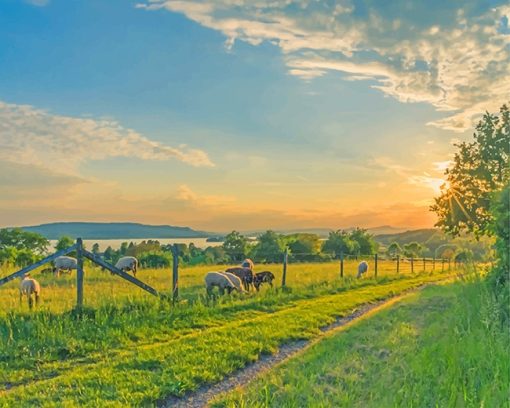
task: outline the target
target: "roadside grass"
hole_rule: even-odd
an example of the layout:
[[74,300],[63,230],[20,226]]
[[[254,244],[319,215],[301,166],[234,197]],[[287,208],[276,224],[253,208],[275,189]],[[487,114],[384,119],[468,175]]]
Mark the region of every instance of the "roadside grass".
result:
[[496,315],[495,302],[483,281],[475,279],[465,282],[429,287],[394,306],[325,338],[294,358],[265,374],[244,389],[238,389],[230,394],[220,397],[213,403],[214,407],[426,407],[508,407],[510,392],[510,345],[508,327],[502,327]]
[[446,274],[427,273],[413,276],[388,277],[375,280],[354,281],[350,279],[337,280],[321,286],[297,288],[290,291],[269,290],[246,297],[226,297],[218,301],[207,303],[200,301],[173,306],[167,302],[138,300],[86,309],[80,314],[69,311],[62,313],[39,311],[32,313],[9,313],[0,319],[0,406],[109,406],[129,406],[152,405],[170,395],[178,396],[205,383],[217,381],[249,362],[254,361],[263,353],[272,353],[281,345],[297,339],[307,339],[316,336],[320,328],[365,303],[383,299],[422,284],[446,278]]

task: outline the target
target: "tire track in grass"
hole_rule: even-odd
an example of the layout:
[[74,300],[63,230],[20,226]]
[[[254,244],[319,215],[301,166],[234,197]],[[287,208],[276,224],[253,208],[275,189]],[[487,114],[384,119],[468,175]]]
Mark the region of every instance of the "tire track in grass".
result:
[[255,377],[300,354],[316,343],[323,339],[327,335],[333,335],[346,329],[360,321],[371,317],[377,313],[415,294],[427,286],[452,281],[446,278],[444,281],[428,283],[409,289],[388,299],[362,305],[346,316],[337,318],[333,323],[320,328],[322,334],[310,340],[301,340],[288,344],[283,344],[275,354],[267,355],[261,355],[257,361],[227,376],[221,381],[215,384],[204,385],[194,392],[190,393],[183,398],[171,397],[165,400],[159,407],[171,408],[196,408],[207,407],[209,402],[218,395],[229,392],[240,386],[247,386]]

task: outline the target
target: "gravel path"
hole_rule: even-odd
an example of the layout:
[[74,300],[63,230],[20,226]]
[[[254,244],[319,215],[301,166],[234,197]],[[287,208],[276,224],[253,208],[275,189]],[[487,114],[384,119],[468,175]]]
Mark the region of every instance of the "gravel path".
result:
[[[219,394],[230,391],[240,385],[245,386],[259,374],[292,357],[299,352],[309,347],[316,342],[320,340],[322,335],[314,339],[299,341],[283,345],[280,348],[275,354],[269,355],[261,355],[257,361],[227,376],[219,382],[214,384],[205,385],[199,388],[195,391],[187,394],[181,398],[174,397],[170,397],[158,406],[162,407],[185,408],[196,408],[207,407],[209,401]],[[411,293],[419,290],[428,285],[406,291],[389,299],[373,303],[367,304],[357,309],[348,316],[338,318],[335,322],[321,328],[322,333],[327,333],[340,328],[364,316],[370,315],[399,301]]]

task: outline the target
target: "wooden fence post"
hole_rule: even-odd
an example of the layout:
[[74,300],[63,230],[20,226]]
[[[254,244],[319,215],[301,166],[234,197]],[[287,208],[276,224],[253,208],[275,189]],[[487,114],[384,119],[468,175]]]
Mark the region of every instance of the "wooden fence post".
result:
[[374,260],[375,264],[374,273],[376,279],[378,275],[378,255],[377,252],[374,256]]
[[441,272],[444,272],[444,265],[445,261],[443,257],[441,260],[442,267],[441,268]]
[[285,287],[286,285],[286,275],[287,271],[288,253],[288,248],[285,248],[285,250],[283,256],[283,266],[282,283],[282,287]]
[[400,255],[397,255],[397,274],[399,274],[400,262]]
[[340,277],[343,278],[344,276],[344,255],[343,250],[340,254]]
[[435,271],[435,263],[436,259],[434,255],[432,263],[432,270]]
[[178,276],[179,250],[177,244],[174,244],[172,247],[173,262],[172,275],[172,299],[174,303],[178,300],[179,291],[178,280]]
[[426,270],[426,260],[424,256],[423,261],[423,272],[427,271]]
[[411,273],[414,273],[414,259],[415,258],[411,257]]
[[76,306],[78,309],[83,307],[83,279],[84,275],[83,268],[83,243],[81,238],[77,238],[77,250],[76,248],[77,253],[77,302]]

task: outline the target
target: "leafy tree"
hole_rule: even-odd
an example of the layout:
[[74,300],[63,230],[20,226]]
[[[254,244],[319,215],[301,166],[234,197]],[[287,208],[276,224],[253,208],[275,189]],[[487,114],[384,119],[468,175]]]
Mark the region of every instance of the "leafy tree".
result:
[[9,228],[7,229],[0,229],[0,249],[12,247],[18,250],[24,249],[32,251],[38,254],[42,254],[46,252],[49,242],[45,237],[37,233],[25,231],[19,228]]
[[284,237],[284,241],[286,241],[289,248],[292,256],[294,260],[299,261],[312,261],[318,259],[321,245],[319,236],[315,234],[305,233],[297,233],[299,234],[294,234]]
[[374,239],[372,234],[368,233],[368,231],[361,228],[357,228],[351,232],[349,236],[352,241],[357,242],[359,246],[359,250],[358,255],[370,255],[375,253],[378,246]]
[[120,247],[119,250],[120,254],[122,255],[126,255],[128,250],[128,243],[126,242],[122,242]]
[[139,261],[142,266],[146,268],[166,268],[171,266],[172,262],[172,257],[169,253],[161,251],[155,251],[151,252],[147,252],[140,254]]
[[494,217],[490,210],[491,204],[495,193],[503,190],[510,180],[510,113],[507,105],[502,105],[499,116],[487,113],[476,127],[472,142],[463,142],[455,145],[458,149],[451,167],[447,169],[445,173],[447,181],[441,188],[441,195],[435,199],[435,204],[430,208],[439,216],[436,225],[454,236],[459,235],[462,231],[473,232],[477,236],[491,234]]
[[259,236],[257,244],[253,247],[253,257],[255,261],[262,262],[281,262],[284,249],[283,241],[281,236],[273,231],[270,230]]
[[55,244],[55,249],[58,251],[65,249],[72,246],[75,242],[71,237],[67,236],[62,236],[58,241],[56,245]]
[[416,242],[410,242],[412,243],[405,244],[403,249],[404,251],[404,255],[407,257],[419,257],[423,252],[425,248],[420,243]]
[[97,256],[100,252],[100,248],[98,243],[94,243],[92,247],[92,253],[96,254]]
[[242,235],[238,232],[234,230],[226,236],[223,244],[223,248],[229,257],[231,261],[236,262],[242,261],[245,258],[248,251],[248,242],[247,238]]
[[392,242],[387,249],[387,252],[390,257],[395,257],[398,255],[402,254],[402,249],[398,243],[396,242]]
[[104,254],[103,256],[105,260],[106,261],[110,263],[116,263],[119,257],[116,252],[111,246],[108,246],[104,252]]
[[508,287],[510,266],[510,256],[509,252],[510,244],[510,187],[508,184],[505,189],[497,196],[491,208],[494,216],[494,221],[491,227],[492,232],[496,235],[496,242],[495,246],[497,258],[497,263],[489,275],[489,280],[498,294],[503,294],[503,303],[506,302],[506,306],[507,320],[510,313],[510,304]]
[[22,250],[18,250],[16,255],[15,264],[20,267],[24,267],[34,263],[41,259],[41,255],[38,255],[28,249],[20,249]]
[[338,230],[336,231],[331,231],[328,236],[327,240],[323,242],[322,250],[325,252],[333,253],[336,258],[340,258],[342,253],[345,255],[349,254],[353,254],[355,248],[354,243],[351,239],[349,233],[343,230]]
[[7,246],[5,247],[1,247],[0,250],[0,264],[6,264],[15,265],[18,252],[18,251],[15,247],[11,246]]

